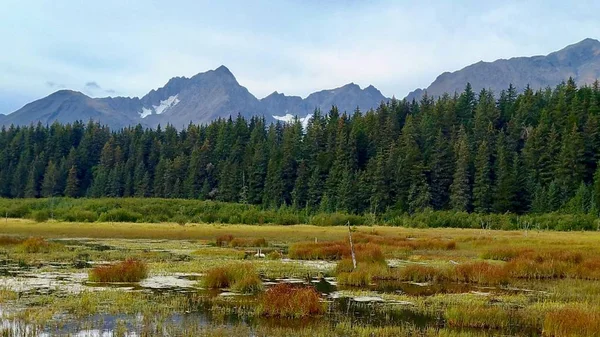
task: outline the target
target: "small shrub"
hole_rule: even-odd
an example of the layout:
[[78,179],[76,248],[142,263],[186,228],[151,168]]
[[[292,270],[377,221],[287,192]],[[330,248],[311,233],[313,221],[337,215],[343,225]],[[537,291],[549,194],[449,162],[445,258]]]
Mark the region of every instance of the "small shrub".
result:
[[187,217],[186,217],[182,215],[178,215],[173,218],[173,222],[174,222],[181,226],[184,226],[189,222]]
[[321,301],[318,292],[312,287],[300,287],[289,284],[283,283],[278,284],[267,290],[260,300],[259,310],[260,314],[270,317],[289,318],[300,318],[314,316],[323,314],[325,311],[324,305]]
[[62,215],[61,219],[68,222],[93,222],[97,221],[99,217],[97,213],[91,211],[85,210],[74,209],[66,211],[64,215]]
[[50,218],[50,212],[47,210],[40,210],[32,213],[32,217],[36,222],[40,223],[48,221]]
[[317,226],[346,226],[349,222],[351,226],[360,226],[368,224],[364,217],[356,215],[352,215],[341,213],[320,213],[310,218],[309,224]]
[[99,218],[99,222],[136,222],[143,217],[142,214],[130,210],[119,208],[115,209],[112,209],[108,211],[101,214]]
[[89,274],[89,280],[93,282],[138,282],[147,277],[148,273],[147,265],[142,261],[133,259],[129,259],[115,264],[104,266],[99,266],[92,269]]

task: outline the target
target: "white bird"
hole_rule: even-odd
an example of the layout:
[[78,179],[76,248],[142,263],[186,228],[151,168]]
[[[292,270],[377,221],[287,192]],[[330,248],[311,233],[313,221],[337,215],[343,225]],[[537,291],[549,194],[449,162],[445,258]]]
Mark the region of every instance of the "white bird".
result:
[[258,258],[265,258],[265,254],[262,253],[260,248],[259,250],[258,248],[258,251],[254,256]]

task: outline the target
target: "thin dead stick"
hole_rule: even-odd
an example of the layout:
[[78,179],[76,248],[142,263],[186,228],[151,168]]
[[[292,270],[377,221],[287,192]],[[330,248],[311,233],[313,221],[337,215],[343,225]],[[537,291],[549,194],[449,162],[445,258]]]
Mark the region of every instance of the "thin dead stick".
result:
[[356,260],[355,253],[353,245],[351,233],[350,223],[348,220],[347,224],[349,233],[349,238],[351,251],[351,255],[353,264],[353,269],[356,269],[357,265]]

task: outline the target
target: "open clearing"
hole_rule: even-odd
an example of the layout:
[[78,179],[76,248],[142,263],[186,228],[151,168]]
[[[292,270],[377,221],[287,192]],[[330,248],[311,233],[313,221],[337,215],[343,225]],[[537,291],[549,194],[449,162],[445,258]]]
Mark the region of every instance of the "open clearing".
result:
[[356,270],[352,266],[347,227],[215,225],[203,224],[68,223],[56,222],[38,223],[27,220],[9,219],[0,223],[0,336],[74,335],[81,336],[203,336],[479,336],[502,335],[535,336],[596,336],[600,328],[600,232],[498,231],[463,229],[410,229],[394,227],[354,227],[352,233],[358,262]]

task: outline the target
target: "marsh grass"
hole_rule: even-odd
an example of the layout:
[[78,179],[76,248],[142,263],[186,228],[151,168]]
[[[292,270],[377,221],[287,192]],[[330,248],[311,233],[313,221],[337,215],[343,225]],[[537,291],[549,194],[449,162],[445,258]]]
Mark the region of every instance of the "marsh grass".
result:
[[[289,249],[288,256],[293,259],[308,260],[339,260],[351,257],[351,253],[349,241],[339,241],[337,242],[303,242],[292,244]],[[382,250],[378,245],[370,243],[359,243],[355,245],[356,260],[360,261],[369,262],[383,262],[386,260]]]
[[56,244],[51,244],[43,238],[39,237],[30,237],[23,241],[20,246],[22,250],[26,253],[49,253],[52,249],[57,249],[61,246]]
[[289,318],[300,318],[312,316],[321,315],[325,312],[325,304],[321,302],[320,294],[312,287],[295,286],[290,284],[282,283],[270,288],[262,295],[258,309],[261,315],[270,317]]
[[412,264],[404,267],[398,270],[396,274],[400,280],[406,281],[419,282],[447,282],[450,278],[450,269],[446,267],[442,268],[438,268],[430,266]]
[[[9,291],[4,295],[10,306],[15,303],[25,308],[16,318],[51,324],[67,324],[53,320],[56,316],[83,319],[99,313],[144,314],[149,322],[157,317],[157,328],[146,336],[161,334],[161,327],[174,312],[208,310],[219,326],[215,334],[234,336],[243,329],[227,325],[231,316],[256,319],[259,325],[243,331],[264,332],[263,336],[473,336],[512,335],[528,328],[548,336],[594,336],[600,299],[600,270],[600,234],[592,232],[568,232],[530,231],[527,235],[521,231],[489,231],[466,229],[423,229],[380,227],[357,227],[353,235],[357,248],[358,268],[353,271],[348,252],[347,231],[346,227],[212,225],[191,223],[183,227],[174,224],[92,223],[67,224],[53,221],[40,225],[31,220],[10,220],[2,229],[7,238],[0,237],[1,254],[13,263],[21,258],[33,268],[49,261],[71,261],[82,253],[90,261],[123,261],[130,257],[145,261],[156,274],[184,273],[205,274],[202,283],[210,276],[236,291],[255,292],[263,288],[258,274],[266,279],[289,277],[303,278],[337,275],[338,284],[359,287],[337,289],[344,296],[381,296],[385,301],[411,302],[407,305],[369,304],[374,319],[393,316],[400,308],[410,313],[424,313],[450,323],[444,327],[425,328],[388,326],[393,321],[385,320],[382,326],[363,325],[353,320],[339,324],[328,316],[315,319],[320,324],[318,328],[289,329],[281,326],[267,326],[266,321],[285,321],[278,318],[299,316],[300,309],[273,310],[273,319],[263,318],[263,296],[212,296],[212,291],[201,291],[180,297],[165,293],[134,293],[103,291],[73,295],[17,295]],[[307,250],[306,257],[314,260],[323,247],[339,244],[345,246],[329,251],[338,261],[335,271],[331,262],[311,261],[253,259],[243,263],[244,249],[233,248],[229,243],[237,238],[247,242],[260,237],[281,251],[293,245]],[[429,286],[441,292],[424,295],[373,291],[365,287],[378,280],[453,283],[494,286],[474,293],[467,293],[478,286],[460,285],[460,292],[444,292],[444,284]],[[27,253],[22,248],[22,241],[11,235],[86,238],[63,240],[54,248],[55,240],[46,241],[51,248],[48,253]],[[218,236],[224,236],[221,246],[212,246]],[[244,264],[251,265],[252,272],[239,271]],[[393,259],[393,267],[387,267],[382,258]],[[172,327],[172,335],[182,335],[177,327]],[[43,271],[57,270],[47,264]],[[95,246],[107,246],[106,250],[96,250]]]
[[268,242],[263,238],[234,238],[227,244],[231,247],[268,247]]
[[227,245],[234,239],[233,235],[229,234],[225,234],[218,236],[216,239],[216,246],[218,247],[222,247]]
[[233,290],[243,293],[255,293],[263,290],[262,281],[253,265],[249,263],[238,263],[220,267],[211,268],[207,271],[202,281],[202,285],[207,288],[230,288]]
[[0,236],[0,246],[11,246],[18,245],[22,243],[23,243],[24,239],[19,237],[13,236],[4,235]]
[[280,260],[283,258],[283,254],[279,251],[277,250],[273,250],[275,251],[272,251],[267,254],[266,253],[266,258],[270,260]]
[[128,283],[133,282],[138,282],[146,278],[148,274],[148,269],[146,263],[142,261],[133,259],[127,259],[127,260],[113,264],[104,266],[99,266],[92,269],[89,273],[89,280],[92,282],[100,282],[104,283],[115,282],[124,282]]
[[510,277],[509,271],[505,266],[479,261],[467,263],[457,265],[454,269],[454,274],[453,276],[455,281],[467,283],[474,283],[484,285],[503,285],[508,284]]
[[543,325],[543,334],[549,336],[577,336],[586,337],[597,336],[600,332],[600,310],[596,307],[572,305],[568,305],[551,311],[546,314]]

